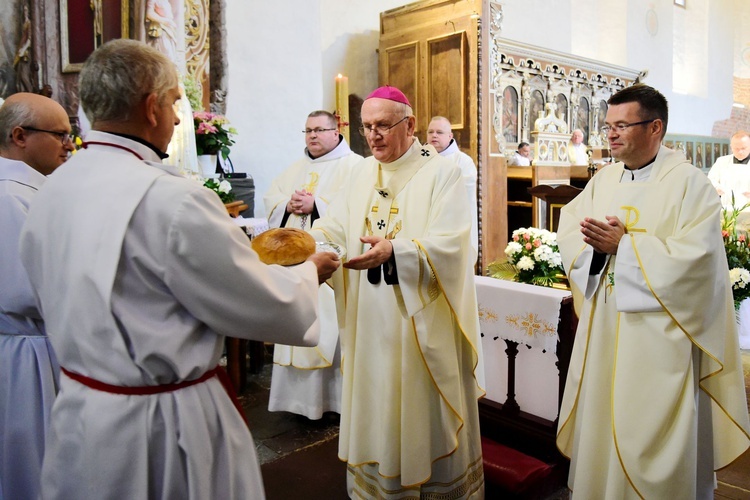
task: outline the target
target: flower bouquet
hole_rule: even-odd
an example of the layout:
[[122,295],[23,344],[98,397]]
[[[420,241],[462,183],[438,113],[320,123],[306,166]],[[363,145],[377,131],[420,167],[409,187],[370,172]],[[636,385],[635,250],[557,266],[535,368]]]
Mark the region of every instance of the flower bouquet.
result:
[[500,278],[507,278],[510,273],[515,281],[542,286],[550,287],[565,280],[564,272],[555,233],[543,229],[533,228],[520,228],[512,232],[512,238],[504,250],[508,260],[503,263],[491,263],[488,268],[488,274],[493,277]]
[[230,147],[235,143],[231,136],[237,134],[237,130],[230,126],[228,120],[222,115],[212,113],[204,111],[196,111],[193,113],[197,155],[211,155],[221,153],[222,157],[226,160],[230,152]]
[[231,192],[232,188],[230,182],[226,180],[220,180],[215,179],[207,178],[209,179],[204,179],[203,186],[215,192],[220,198],[223,203],[229,203],[235,200],[235,194]]
[[748,232],[736,230],[737,218],[741,212],[750,206],[750,203],[738,209],[733,205],[731,209],[727,208],[722,210],[722,236],[728,264],[730,281],[736,310],[743,300],[750,297],[750,247],[748,247]]

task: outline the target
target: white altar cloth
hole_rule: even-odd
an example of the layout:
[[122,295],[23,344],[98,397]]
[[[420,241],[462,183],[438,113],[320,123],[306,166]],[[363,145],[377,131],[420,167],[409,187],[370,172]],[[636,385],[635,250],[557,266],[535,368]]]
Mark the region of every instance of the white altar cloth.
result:
[[475,282],[479,307],[480,328],[484,361],[487,399],[504,404],[507,398],[508,364],[505,339],[521,343],[516,360],[515,383],[515,398],[522,411],[553,421],[557,416],[559,384],[556,350],[558,337],[557,330],[562,300],[571,295],[570,291],[542,287],[481,276],[475,276]]

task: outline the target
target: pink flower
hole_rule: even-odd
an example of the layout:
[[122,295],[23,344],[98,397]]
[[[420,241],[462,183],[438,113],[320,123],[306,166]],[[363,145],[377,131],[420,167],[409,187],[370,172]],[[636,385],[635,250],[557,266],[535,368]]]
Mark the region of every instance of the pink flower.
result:
[[728,237],[729,233],[727,230],[722,230],[722,234],[723,238],[724,238]]
[[542,244],[540,239],[535,239],[533,242],[533,246],[537,248],[541,246],[541,244]]
[[513,235],[513,241],[517,242],[519,239],[518,235]]
[[746,238],[746,235],[744,234],[740,234],[738,237],[738,241],[743,242],[745,242]]
[[527,251],[532,249],[532,247],[531,243],[526,243],[525,247]]
[[198,127],[196,131],[197,134],[214,134],[218,132],[218,129],[213,125],[209,124],[205,122],[201,122]]
[[209,112],[203,111],[195,111],[193,114],[194,119],[198,119],[204,121],[209,121],[213,118],[213,114]]
[[530,240],[531,237],[530,236],[528,233],[525,233],[524,236],[524,238],[526,241]]

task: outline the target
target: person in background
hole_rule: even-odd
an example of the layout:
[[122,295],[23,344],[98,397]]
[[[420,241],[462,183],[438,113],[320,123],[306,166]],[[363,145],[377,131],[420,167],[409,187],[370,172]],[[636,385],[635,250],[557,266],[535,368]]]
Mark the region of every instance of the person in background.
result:
[[714,499],[715,471],[735,461],[750,445],[750,429],[731,288],[721,231],[719,198],[705,175],[685,160],[684,154],[660,146],[667,129],[668,109],[666,98],[653,87],[637,83],[611,96],[604,126],[615,163],[602,168],[588,183],[583,192],[561,209],[558,243],[571,286],[579,322],[559,418],[557,444],[562,453],[572,459],[568,483],[573,499],[614,498],[653,498]]
[[17,93],[10,96],[0,108],[0,235],[0,363],[0,498],[37,498],[39,494],[41,469],[50,411],[58,389],[59,367],[47,336],[44,322],[18,250],[19,236],[32,200],[49,175],[63,163],[74,148],[71,138],[71,126],[65,110],[56,102],[46,97],[30,93]]
[[[338,130],[336,117],[329,112],[319,110],[308,114],[304,130],[306,146],[303,157],[290,166],[274,180],[264,198],[266,211],[269,215],[269,227],[290,227],[309,230],[315,220],[325,215],[330,202],[342,188],[352,168],[362,157],[352,152],[347,142]],[[332,288],[325,283],[319,290],[320,343],[314,348],[296,347],[278,344],[274,348],[274,361],[269,400],[269,411],[286,411],[302,415],[312,419],[320,419],[326,411],[341,413],[341,358],[335,299]]]
[[583,141],[584,136],[582,131],[579,129],[575,129],[572,133],[570,141],[568,145],[568,159],[572,165],[588,165],[589,159],[587,152],[587,148]]
[[175,65],[164,55],[142,42],[118,38],[101,46],[85,61],[79,80],[81,101],[93,126],[82,149],[52,176],[36,196],[20,237],[21,258],[43,312],[50,339],[61,366],[60,391],[52,410],[43,466],[41,499],[121,498],[263,498],[264,491],[253,441],[245,422],[218,378],[224,373],[217,366],[227,336],[311,346],[317,343],[317,288],[340,264],[335,253],[318,253],[293,269],[263,264],[251,248],[246,234],[232,222],[218,196],[198,182],[182,177],[175,167],[161,163],[178,119],[174,105],[180,96]]
[[730,144],[732,154],[719,157],[708,172],[708,177],[721,197],[722,207],[732,209],[733,203],[738,210],[750,202],[750,164],[750,135],[745,130],[739,130],[731,137]]
[[461,173],[452,162],[440,156],[431,145],[422,146],[414,136],[415,118],[408,100],[399,89],[387,86],[373,91],[362,104],[360,133],[366,137],[373,155],[357,164],[340,195],[331,203],[326,216],[316,220],[311,233],[317,241],[334,243],[346,249],[348,260],[333,277],[341,330],[343,381],[339,458],[347,463],[347,485],[351,498],[401,498],[408,497],[483,498],[484,488],[477,399],[483,395],[483,370],[474,279],[475,253],[470,243],[471,214]]
[[427,142],[433,146],[440,155],[454,162],[461,170],[472,213],[472,225],[471,238],[474,249],[478,251],[477,184],[477,169],[471,157],[460,150],[453,136],[451,123],[447,118],[440,116],[435,116],[430,121],[427,132]]
[[513,153],[513,156],[509,159],[508,166],[531,166],[531,160],[530,156],[531,150],[530,145],[526,142],[520,142],[518,146],[517,151]]

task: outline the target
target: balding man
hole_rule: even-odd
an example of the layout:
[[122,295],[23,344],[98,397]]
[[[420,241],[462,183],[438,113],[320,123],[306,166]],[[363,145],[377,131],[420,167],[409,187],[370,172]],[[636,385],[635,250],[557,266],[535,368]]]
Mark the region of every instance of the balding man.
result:
[[161,53],[139,41],[117,39],[100,46],[87,60],[80,74],[80,97],[93,126],[82,150],[52,176],[34,201],[21,236],[22,259],[41,306],[61,368],[60,393],[53,409],[42,474],[42,499],[122,498],[168,498],[191,499],[263,498],[263,488],[252,435],[219,380],[218,364],[226,335],[309,347],[317,342],[317,288],[339,265],[334,253],[318,253],[293,269],[262,264],[243,231],[232,222],[218,196],[195,181],[182,177],[176,168],[161,162],[178,121],[174,105],[180,96],[175,65]]
[[721,198],[722,206],[726,208],[732,208],[732,203],[738,210],[750,202],[750,154],[750,135],[745,130],[740,130],[731,137],[730,144],[732,154],[719,157],[709,171],[708,176]]
[[427,142],[433,146],[439,154],[455,163],[461,171],[469,200],[472,217],[472,224],[471,239],[474,249],[478,251],[478,240],[477,197],[476,185],[477,181],[477,169],[471,157],[460,150],[453,136],[451,123],[447,118],[440,116],[434,116],[428,126],[427,135]]
[[347,482],[351,498],[482,498],[484,491],[477,398],[482,396],[483,377],[474,278],[475,253],[470,243],[471,217],[461,172],[430,145],[421,145],[414,136],[415,118],[407,97],[395,87],[381,87],[368,96],[361,107],[362,133],[374,155],[357,164],[340,195],[330,205],[326,216],[315,222],[312,233],[318,241],[330,241],[347,249],[348,260],[334,277],[334,289],[340,314],[343,378],[339,457],[348,463]]
[[587,148],[583,141],[584,136],[582,131],[579,129],[575,129],[572,133],[568,146],[568,156],[569,160],[572,165],[588,165],[588,159]]
[[43,320],[18,251],[19,236],[32,199],[50,174],[67,159],[69,152],[74,149],[70,136],[71,128],[68,116],[60,105],[47,97],[28,93],[18,93],[10,96],[0,108],[0,349],[0,496],[7,498],[37,498],[47,425],[51,407],[57,392],[59,369],[47,337]]

